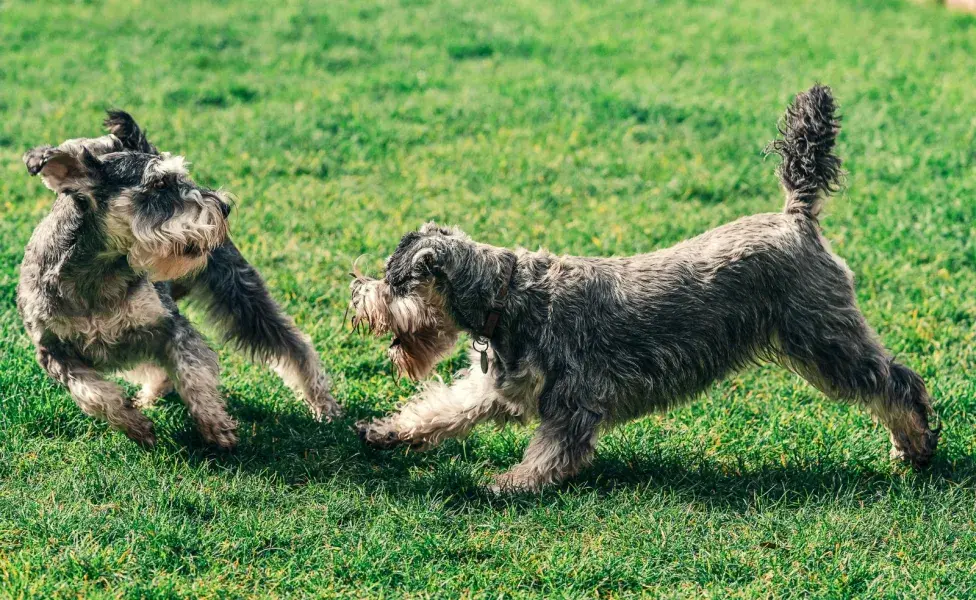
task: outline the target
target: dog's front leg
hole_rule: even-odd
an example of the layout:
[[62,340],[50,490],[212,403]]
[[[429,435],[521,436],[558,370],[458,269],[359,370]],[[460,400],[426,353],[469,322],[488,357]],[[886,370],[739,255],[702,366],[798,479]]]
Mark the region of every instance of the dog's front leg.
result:
[[128,437],[144,446],[150,447],[155,444],[156,439],[153,430],[153,423],[131,404],[125,397],[123,389],[115,383],[106,379],[87,362],[70,351],[56,345],[39,345],[37,352],[37,361],[51,377],[66,386],[77,405],[88,415],[105,420],[112,426],[124,432]]
[[387,417],[369,422],[363,421],[357,423],[357,430],[361,438],[371,446],[386,448],[404,444],[419,450],[430,449],[448,438],[463,438],[479,423],[492,419],[505,419],[512,416],[510,410],[511,403],[504,401],[497,388],[493,370],[486,375],[475,366],[466,377],[458,379],[450,386],[437,382],[430,383],[397,412]]
[[200,335],[184,317],[176,315],[171,338],[166,341],[160,361],[167,371],[188,411],[196,422],[198,430],[207,442],[226,449],[234,448],[237,443],[236,429],[237,425],[233,418],[228,414],[218,389],[219,369],[216,353],[208,346]]
[[189,287],[190,297],[204,305],[209,317],[224,331],[225,337],[251,357],[268,363],[296,395],[305,402],[317,420],[331,420],[341,414],[341,408],[330,394],[331,382],[314,347],[309,340],[271,297],[261,276],[244,258],[229,239],[213,252],[205,270],[193,280],[180,282],[180,286]]

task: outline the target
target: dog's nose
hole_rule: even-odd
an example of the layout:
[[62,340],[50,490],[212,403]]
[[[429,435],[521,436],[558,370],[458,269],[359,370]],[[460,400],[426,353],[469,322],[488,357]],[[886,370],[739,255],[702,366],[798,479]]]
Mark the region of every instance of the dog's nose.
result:
[[220,209],[223,216],[226,219],[229,215],[231,211],[231,207],[228,203],[220,202]]

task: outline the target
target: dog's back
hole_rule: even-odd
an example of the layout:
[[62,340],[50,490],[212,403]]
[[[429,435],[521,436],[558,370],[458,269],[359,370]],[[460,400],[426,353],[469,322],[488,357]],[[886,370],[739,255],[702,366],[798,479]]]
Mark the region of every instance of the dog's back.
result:
[[784,137],[768,147],[784,158],[777,172],[787,195],[784,212],[749,215],[663,250],[641,255],[613,258],[555,257],[546,282],[551,297],[549,325],[554,339],[563,340],[554,361],[572,369],[581,351],[598,358],[612,378],[633,382],[625,387],[635,392],[635,400],[605,407],[624,419],[652,408],[661,408],[694,394],[713,381],[755,359],[779,356],[782,332],[818,319],[817,312],[836,315],[842,320],[856,313],[852,277],[844,261],[832,254],[821,235],[817,218],[827,196],[838,187],[841,160],[832,153],[839,127],[830,90],[817,85],[796,98],[779,128]]
[[21,267],[18,288],[18,309],[32,339],[40,321],[55,311],[61,283],[61,273],[72,254],[76,234],[83,222],[83,213],[75,206],[71,196],[59,196],[51,211],[35,229],[26,248]]

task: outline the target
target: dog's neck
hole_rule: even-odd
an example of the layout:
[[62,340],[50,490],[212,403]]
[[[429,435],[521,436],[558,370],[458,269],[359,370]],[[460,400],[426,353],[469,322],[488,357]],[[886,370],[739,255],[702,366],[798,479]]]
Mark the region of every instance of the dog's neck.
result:
[[445,290],[449,308],[455,321],[460,327],[476,337],[493,337],[499,322],[504,319],[506,300],[516,273],[517,257],[511,250],[478,244],[473,244],[466,248],[465,256],[456,258]]
[[53,259],[45,276],[49,283],[55,284],[57,299],[66,309],[84,312],[112,310],[125,300],[132,286],[146,277],[136,272],[128,265],[125,255],[108,249],[100,218],[95,212],[85,206],[85,200],[63,195],[58,198],[58,218],[71,225],[58,231],[58,238],[50,241],[48,248]]

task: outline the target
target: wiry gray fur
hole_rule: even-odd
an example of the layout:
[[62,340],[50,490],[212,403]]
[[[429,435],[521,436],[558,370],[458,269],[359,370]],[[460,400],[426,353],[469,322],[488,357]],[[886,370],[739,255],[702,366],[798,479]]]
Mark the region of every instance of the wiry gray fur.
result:
[[[218,390],[217,356],[179,311],[173,298],[188,294],[201,301],[208,313],[238,345],[258,359],[271,363],[311,408],[317,418],[335,416],[339,409],[329,392],[330,383],[312,346],[270,297],[260,276],[242,257],[226,233],[230,206],[224,193],[199,186],[190,179],[184,159],[159,153],[128,113],[112,111],[105,123],[112,133],[101,138],[68,140],[57,147],[39,147],[24,154],[26,167],[58,195],[51,212],[36,229],[26,249],[18,289],[18,308],[43,368],[66,387],[84,412],[104,419],[140,443],[151,446],[155,441],[151,422],[139,411],[175,387],[207,441],[228,448],[236,444],[236,422],[227,414]],[[143,388],[136,400],[126,398],[120,386],[104,377],[115,370]]]
[[[856,306],[852,275],[843,260],[831,253],[818,227],[816,208],[839,176],[839,160],[830,153],[838,130],[829,89],[818,86],[800,95],[787,114],[784,140],[772,146],[785,158],[780,173],[789,198],[784,213],[750,215],[667,249],[632,257],[588,258],[500,248],[475,242],[458,230],[430,224],[405,235],[389,260],[384,281],[359,277],[352,285],[355,319],[368,321],[377,332],[393,331],[391,355],[406,373],[423,374],[454,345],[458,328],[477,336],[510,270],[514,269],[505,309],[490,344],[491,363],[487,375],[476,367],[449,387],[433,382],[393,416],[359,425],[360,434],[371,445],[429,447],[446,438],[465,435],[478,421],[542,419],[522,463],[496,479],[497,489],[535,489],[575,474],[592,455],[599,430],[692,399],[714,382],[756,360],[772,360],[800,374],[829,397],[864,404],[891,432],[893,454],[920,468],[931,460],[939,435],[928,423],[933,410],[919,375],[890,357]],[[403,338],[428,340],[426,344],[404,346]]]
[[798,96],[793,104],[789,106],[779,127],[782,137],[770,143],[765,152],[779,154],[783,160],[776,171],[787,194],[786,212],[806,211],[810,216],[816,217],[829,193],[836,191],[841,174],[841,160],[833,153],[836,137],[840,129],[840,119],[836,114],[836,107],[829,88],[818,84]]

